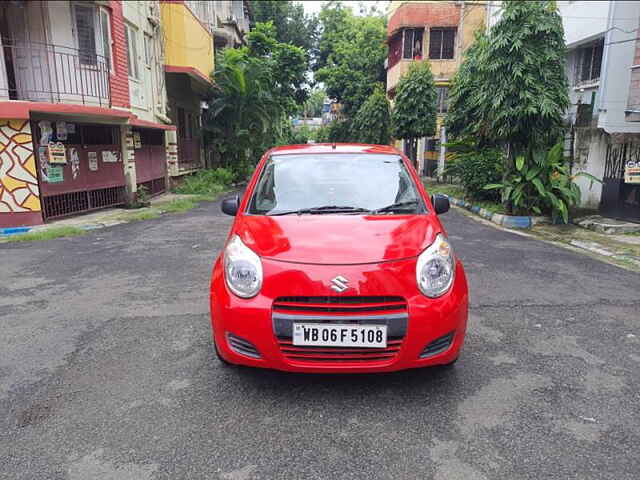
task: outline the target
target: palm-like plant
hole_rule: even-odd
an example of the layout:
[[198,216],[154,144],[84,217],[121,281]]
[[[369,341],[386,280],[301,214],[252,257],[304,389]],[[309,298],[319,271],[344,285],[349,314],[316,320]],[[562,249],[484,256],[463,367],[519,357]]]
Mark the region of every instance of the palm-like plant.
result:
[[204,118],[209,141],[224,158],[225,165],[246,166],[255,149],[261,146],[273,129],[280,127],[283,113],[282,108],[273,96],[270,86],[272,82],[270,70],[263,60],[247,55],[244,50],[226,49],[222,55],[220,66],[213,74],[215,85],[214,91]]

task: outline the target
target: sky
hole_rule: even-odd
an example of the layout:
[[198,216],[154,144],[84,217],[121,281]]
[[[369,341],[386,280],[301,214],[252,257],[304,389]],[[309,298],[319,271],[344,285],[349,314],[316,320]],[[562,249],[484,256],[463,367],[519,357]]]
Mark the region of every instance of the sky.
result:
[[[359,12],[359,3],[368,4],[377,4],[379,10],[386,11],[387,6],[389,2],[388,0],[374,0],[360,1],[346,0],[341,3],[352,8],[356,14]],[[305,13],[311,14],[312,13],[317,13],[319,12],[324,1],[316,0],[306,0],[297,2],[303,4],[305,9]]]

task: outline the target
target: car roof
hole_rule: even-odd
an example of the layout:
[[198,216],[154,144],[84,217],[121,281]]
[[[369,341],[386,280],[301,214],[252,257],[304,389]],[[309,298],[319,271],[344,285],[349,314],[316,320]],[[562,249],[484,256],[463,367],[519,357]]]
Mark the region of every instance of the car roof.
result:
[[360,153],[383,154],[393,154],[400,155],[399,151],[393,147],[388,145],[361,144],[351,143],[319,143],[317,144],[312,144],[292,145],[276,147],[270,151],[270,155],[299,154],[341,153]]

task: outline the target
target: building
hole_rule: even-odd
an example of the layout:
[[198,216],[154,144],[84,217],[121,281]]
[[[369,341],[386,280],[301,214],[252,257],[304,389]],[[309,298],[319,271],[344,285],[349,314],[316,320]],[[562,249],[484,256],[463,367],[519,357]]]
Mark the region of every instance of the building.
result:
[[232,0],[221,0],[210,2],[205,0],[199,3],[209,4],[213,3],[214,17],[213,29],[215,45],[216,50],[229,47],[238,47],[246,43],[244,37],[249,32],[251,19],[251,14],[250,3],[246,1]]
[[629,163],[637,163],[640,156],[640,44],[637,37],[640,24],[640,1],[559,1],[558,6],[563,22],[568,53],[566,65],[571,106],[567,116],[570,129],[567,141],[571,155],[571,167],[573,172],[585,171],[603,180],[601,184],[578,178],[584,207],[598,208],[606,215],[640,220],[640,177],[628,175],[625,181],[625,169],[629,174]]
[[205,0],[161,0],[161,20],[164,36],[166,87],[168,102],[168,116],[177,128],[177,146],[178,158],[169,159],[169,173],[173,178],[191,173],[211,161],[212,152],[205,152],[202,131],[201,118],[202,108],[210,90],[213,86],[211,75],[214,69],[215,49],[240,46],[245,43],[244,36],[249,31],[250,19],[249,1],[239,0],[213,1]]
[[440,141],[446,141],[446,132],[443,126],[443,118],[447,110],[447,98],[450,81],[462,62],[464,52],[468,49],[474,40],[475,33],[486,26],[488,5],[487,1],[435,1],[392,1],[389,7],[387,40],[389,47],[387,63],[387,94],[393,102],[397,85],[401,77],[408,72],[410,65],[414,62],[429,61],[435,80],[438,91],[438,124],[436,136],[418,141],[418,151],[417,166],[420,173],[433,176],[439,161],[441,168],[444,164],[445,150]]
[[[152,195],[164,191],[169,177],[182,175],[202,166],[204,158],[200,118],[202,102],[212,84],[210,76],[214,66],[214,29],[218,28],[216,7],[229,4],[244,6],[246,2],[214,2],[175,0],[127,0],[61,1],[12,0],[0,3],[0,227],[34,225],[58,218],[134,201],[141,185]],[[241,26],[248,27],[247,16],[243,16]]]

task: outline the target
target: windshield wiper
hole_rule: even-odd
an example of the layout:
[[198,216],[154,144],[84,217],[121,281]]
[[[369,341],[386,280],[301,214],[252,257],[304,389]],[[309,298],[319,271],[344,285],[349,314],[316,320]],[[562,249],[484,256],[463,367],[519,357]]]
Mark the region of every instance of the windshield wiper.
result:
[[368,213],[372,212],[368,209],[359,207],[344,206],[330,205],[325,206],[315,207],[280,212],[269,214],[268,215],[272,216],[276,216],[296,214],[300,215],[303,214],[318,214],[341,213],[361,213],[365,212]]
[[[418,200],[407,201],[397,202],[387,206],[375,210],[371,213],[375,214],[387,212],[406,211],[414,211],[416,206],[419,204]],[[412,208],[406,208],[408,207],[414,207]]]

